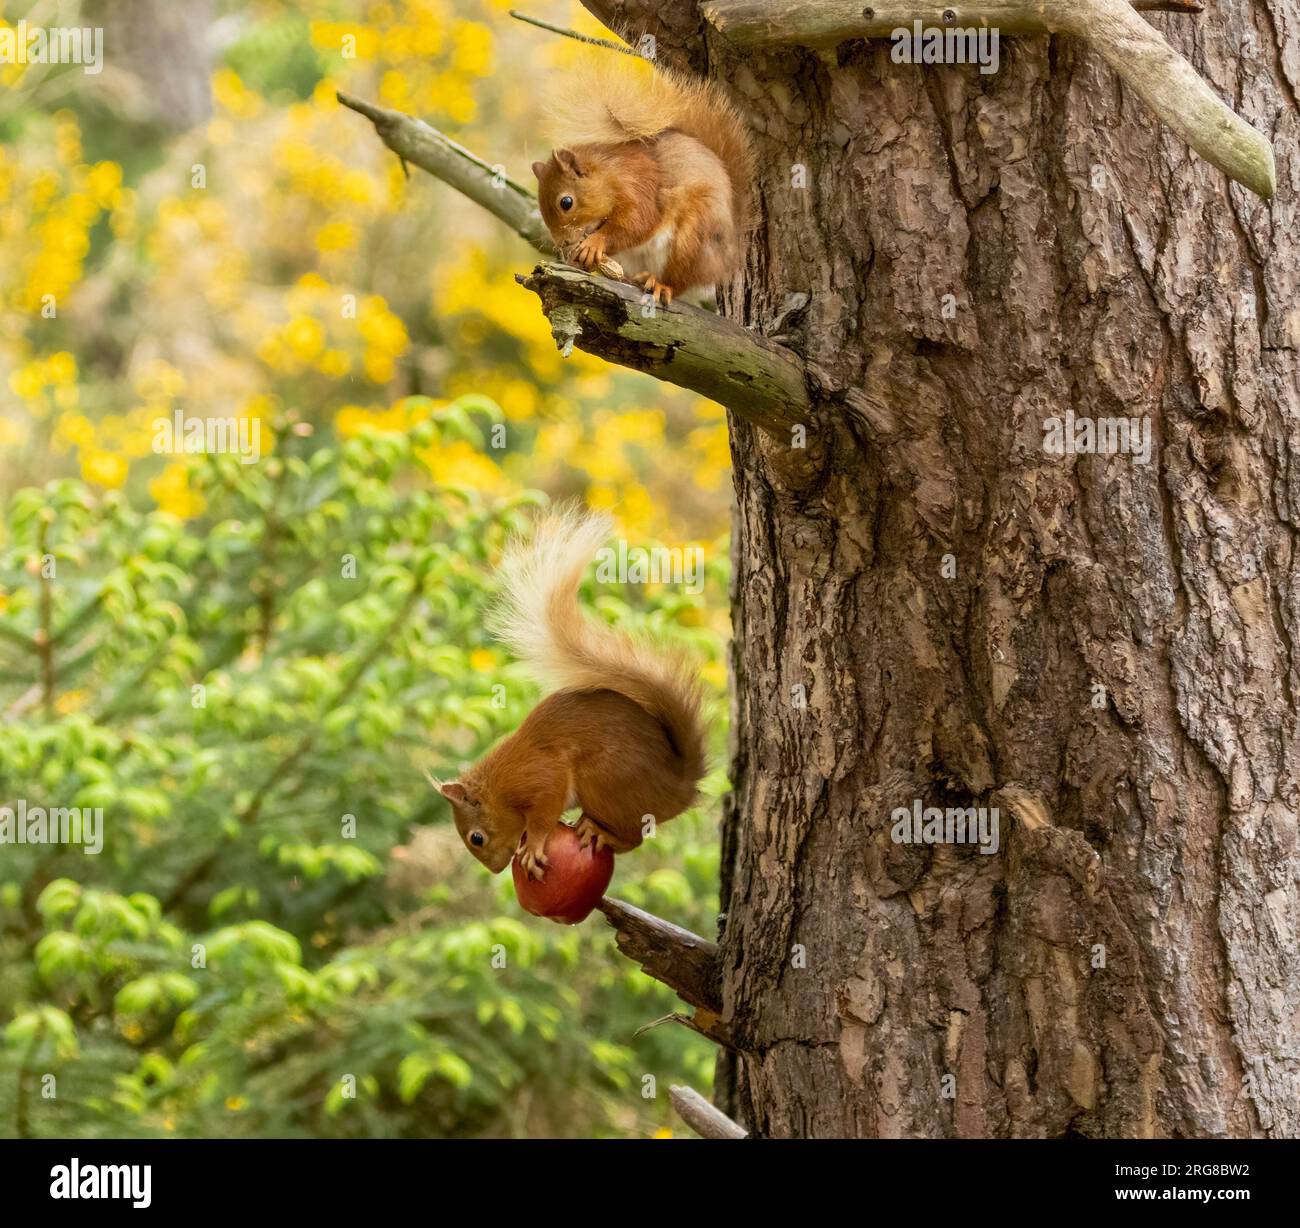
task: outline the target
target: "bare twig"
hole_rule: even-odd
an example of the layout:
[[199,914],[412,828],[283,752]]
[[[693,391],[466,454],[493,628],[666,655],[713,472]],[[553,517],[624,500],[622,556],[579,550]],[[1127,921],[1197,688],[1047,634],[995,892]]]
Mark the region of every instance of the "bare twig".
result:
[[555,250],[538,210],[535,198],[526,188],[506,175],[503,166],[490,164],[422,121],[339,92],[337,96],[340,103],[371,120],[384,143],[405,161],[422,169],[451,186],[495,216],[544,254],[553,254]]
[[41,682],[36,682],[15,700],[5,712],[6,719],[15,720],[40,702],[42,689]]
[[723,1047],[734,1050],[740,1049],[732,1035],[731,1029],[713,1012],[700,1008],[690,1015],[679,1012],[673,1012],[638,1027],[633,1034],[635,1037],[668,1023],[678,1024]]
[[674,1085],[670,1087],[671,1103],[678,1114],[687,1125],[703,1138],[736,1140],[749,1137],[748,1132],[719,1110],[699,1093],[690,1087]]
[[628,55],[637,55],[635,50],[614,41],[587,35],[570,28],[560,27],[513,9],[508,11],[511,17],[549,32],[574,39],[588,44],[605,48]]

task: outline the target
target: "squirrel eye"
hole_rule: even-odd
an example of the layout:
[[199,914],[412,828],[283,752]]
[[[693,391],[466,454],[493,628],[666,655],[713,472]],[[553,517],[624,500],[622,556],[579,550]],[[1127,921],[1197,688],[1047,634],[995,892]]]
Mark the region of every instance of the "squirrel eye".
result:
[[566,195],[561,197],[559,202],[560,208],[564,211],[568,211],[573,207],[574,201],[571,195]]
[[483,833],[479,831],[475,831],[470,834],[470,843],[476,847],[482,847],[485,843],[485,838]]

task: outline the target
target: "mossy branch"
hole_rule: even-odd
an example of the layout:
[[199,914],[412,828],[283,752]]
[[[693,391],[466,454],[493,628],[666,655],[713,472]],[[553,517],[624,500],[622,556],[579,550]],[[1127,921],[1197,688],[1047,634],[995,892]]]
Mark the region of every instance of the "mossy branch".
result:
[[[573,347],[705,395],[763,429],[788,440],[791,426],[806,419],[809,403],[803,365],[794,353],[714,314],[684,304],[656,305],[638,288],[556,263],[538,265],[531,276],[518,278],[521,284],[538,293],[560,347],[568,354]],[[544,254],[555,254],[532,194],[495,167],[418,119],[339,93],[339,102],[371,120],[382,141],[400,157],[453,187],[494,215]]]
[[518,276],[519,283],[539,294],[558,346],[567,353],[573,347],[705,395],[769,433],[788,442],[792,426],[806,419],[809,407],[804,365],[791,351],[713,313],[682,303],[658,307],[639,289],[555,263],[541,263],[530,276]]

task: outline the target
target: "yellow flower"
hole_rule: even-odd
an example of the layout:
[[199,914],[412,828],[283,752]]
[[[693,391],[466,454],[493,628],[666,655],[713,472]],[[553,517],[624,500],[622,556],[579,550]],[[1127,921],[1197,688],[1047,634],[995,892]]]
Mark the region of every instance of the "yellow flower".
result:
[[357,229],[349,222],[341,221],[327,224],[316,230],[315,243],[318,251],[325,253],[347,250],[355,246],[357,238]]
[[205,505],[203,497],[191,489],[188,482],[188,470],[184,463],[174,462],[167,465],[161,474],[149,482],[149,492],[161,509],[183,519],[190,518],[199,514]]
[[409,82],[403,73],[395,70],[390,70],[384,74],[380,84],[380,100],[384,105],[395,108],[404,108],[409,106],[410,88]]
[[241,1111],[247,1103],[244,1097],[235,1095],[230,1095],[225,1101],[225,1107],[228,1111],[235,1112]]
[[499,398],[500,404],[506,416],[513,420],[525,420],[534,417],[537,407],[537,396],[535,386],[527,380],[514,379],[507,384]]
[[487,672],[493,668],[496,663],[495,655],[490,649],[480,648],[473,651],[470,655],[470,665],[476,672]]
[[284,368],[288,350],[281,338],[273,334],[267,334],[257,345],[255,351],[259,359],[274,370],[279,370]]
[[83,161],[79,125],[72,113],[65,110],[56,114],[56,155],[60,163],[67,166],[75,166]]
[[674,1137],[672,1130],[666,1127],[659,1127],[654,1133],[652,1137],[656,1139],[670,1139]]
[[33,205],[39,207],[46,205],[57,196],[60,184],[58,176],[53,171],[45,170],[34,176],[30,186],[30,192]]
[[324,351],[317,362],[317,369],[323,374],[331,378],[341,378],[347,375],[351,368],[351,361],[348,355],[342,350],[331,348]]
[[86,416],[75,413],[62,413],[57,420],[55,428],[55,442],[68,446],[75,446],[81,449],[88,449],[95,440],[95,426]]
[[259,419],[270,424],[279,405],[279,400],[275,395],[268,393],[262,393],[250,397],[244,404],[241,411],[242,416]]
[[236,72],[228,68],[222,68],[214,73],[212,79],[212,94],[218,105],[238,118],[250,118],[259,114],[262,108],[262,100],[259,94],[246,88]]
[[125,458],[103,450],[91,450],[82,454],[80,466],[82,479],[90,483],[112,489],[120,488],[126,480],[128,466]]
[[481,77],[490,74],[492,66],[492,37],[490,29],[486,25],[467,21],[457,21],[453,27],[454,50],[452,60],[453,66],[457,71]]
[[320,323],[312,317],[300,316],[292,320],[285,331],[285,339],[294,356],[303,363],[311,362],[318,356],[324,346],[324,331]]
[[631,535],[639,536],[646,533],[649,527],[653,522],[656,510],[649,494],[642,485],[631,483],[624,487],[619,519],[626,531]]
[[358,321],[358,329],[368,345],[396,357],[404,352],[409,342],[409,338],[402,320],[390,310],[381,296],[368,296],[362,303]]
[[10,374],[9,384],[15,395],[25,400],[32,400],[39,397],[45,385],[43,364],[34,360]]
[[335,431],[341,438],[350,438],[358,434],[370,421],[370,413],[362,407],[355,405],[345,405],[339,409],[335,415],[334,422]]
[[337,93],[339,86],[339,82],[326,76],[314,88],[312,98],[313,104],[323,110],[332,110],[338,108]]
[[99,206],[89,197],[80,193],[73,193],[64,200],[62,207],[68,217],[83,228],[92,225],[98,218],[100,211]]
[[368,379],[372,382],[378,384],[386,384],[394,378],[396,371],[395,365],[388,355],[380,351],[368,348],[365,352],[363,359],[363,365]]
[[45,369],[48,382],[55,386],[75,384],[77,376],[77,365],[74,356],[65,350],[50,355],[46,362]]
[[101,161],[91,168],[86,178],[86,189],[96,205],[105,210],[115,208],[120,201],[122,180],[122,169],[117,163],[110,161]]
[[436,482],[494,493],[503,493],[512,488],[495,462],[464,440],[457,440],[421,450],[418,454]]
[[59,694],[55,701],[55,709],[61,715],[69,715],[84,706],[88,693],[84,690],[72,690]]

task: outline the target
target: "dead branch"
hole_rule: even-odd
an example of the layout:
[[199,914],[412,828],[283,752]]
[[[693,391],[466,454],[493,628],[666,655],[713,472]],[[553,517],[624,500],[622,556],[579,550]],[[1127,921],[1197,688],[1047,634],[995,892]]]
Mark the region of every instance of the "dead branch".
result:
[[1136,6],[1125,0],[979,0],[973,4],[916,3],[905,0],[878,0],[866,7],[853,0],[704,0],[700,9],[707,20],[729,40],[743,47],[777,44],[824,45],[857,38],[885,38],[898,29],[911,30],[918,20],[924,29],[989,28],[1004,34],[1064,33],[1088,42],[1166,125],[1210,163],[1266,200],[1277,186],[1272,144],[1221,100],[1192,67],[1136,10],[1200,11],[1197,5],[1149,0]]
[[712,1139],[745,1139],[749,1133],[724,1114],[694,1089],[683,1086],[674,1085],[670,1087],[671,1103],[678,1114],[687,1125],[703,1138]]

